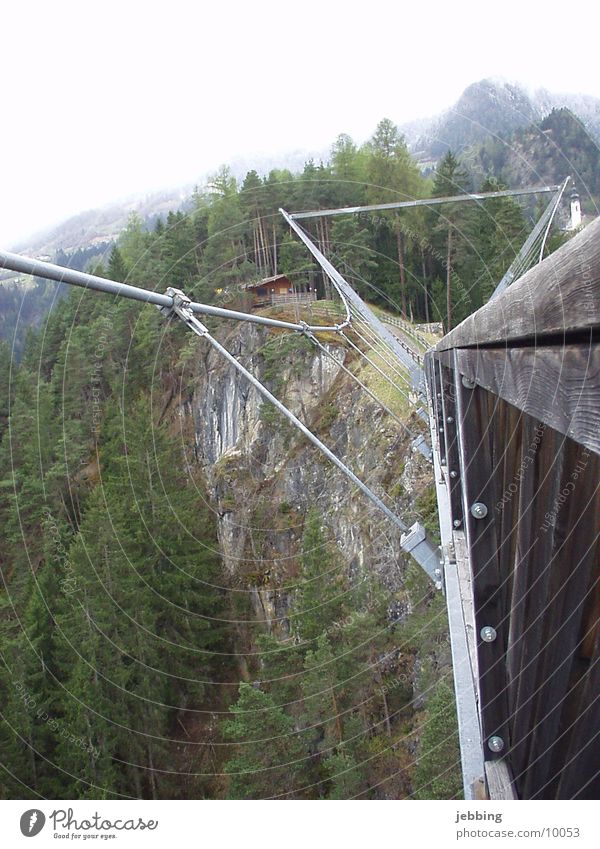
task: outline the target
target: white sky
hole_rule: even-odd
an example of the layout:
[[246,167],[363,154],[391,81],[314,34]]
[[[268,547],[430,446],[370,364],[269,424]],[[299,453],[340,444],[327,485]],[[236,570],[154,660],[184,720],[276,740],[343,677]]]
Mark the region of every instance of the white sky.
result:
[[189,183],[237,156],[274,154],[288,150],[327,148],[341,131],[361,141],[372,133],[379,119],[386,116],[399,123],[430,115],[450,106],[469,83],[488,76],[500,76],[535,87],[600,95],[597,45],[598,13],[588,0],[571,4],[525,0],[432,2],[309,0],[210,1],[210,6],[190,0],[73,2],[69,0],[18,0],[3,3],[0,45],[1,79],[0,246],[60,221],[67,216],[134,193]]

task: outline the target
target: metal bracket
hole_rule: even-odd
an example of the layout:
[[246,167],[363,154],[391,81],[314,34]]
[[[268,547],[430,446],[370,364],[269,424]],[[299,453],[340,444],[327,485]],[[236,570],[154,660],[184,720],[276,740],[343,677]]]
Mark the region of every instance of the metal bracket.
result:
[[169,286],[165,294],[173,299],[171,307],[158,307],[159,311],[167,317],[177,316],[195,331],[198,336],[207,336],[209,333],[208,328],[198,320],[191,308],[191,299],[181,290]]
[[427,533],[425,527],[416,521],[405,533],[402,534],[400,544],[403,550],[410,554],[419,564],[424,570],[434,583],[437,589],[442,589],[442,579],[440,549],[436,546],[427,538]]
[[424,435],[420,435],[413,440],[412,445],[413,450],[417,450],[431,463],[433,458],[433,454],[432,449]]

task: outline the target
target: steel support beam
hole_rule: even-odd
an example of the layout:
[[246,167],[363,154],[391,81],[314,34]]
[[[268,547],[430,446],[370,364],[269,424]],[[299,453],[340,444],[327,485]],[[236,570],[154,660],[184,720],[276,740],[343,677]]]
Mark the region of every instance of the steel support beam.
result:
[[395,337],[384,325],[381,321],[319,250],[303,230],[284,209],[279,209],[281,214],[292,229],[308,248],[331,279],[347,307],[349,301],[392,350],[401,364],[408,372],[414,389],[421,395],[425,395],[423,372],[419,364],[415,362],[411,354],[406,351]]
[[553,185],[514,190],[505,190],[494,192],[465,194],[438,198],[418,199],[381,204],[308,211],[292,213],[290,217],[295,220],[356,213],[417,207],[469,201],[481,201],[492,198],[521,196],[534,194],[555,192],[560,189],[561,185]]
[[[17,272],[119,296],[160,307],[172,308],[172,300],[168,295],[99,277],[94,275],[5,251],[0,251],[0,268],[6,268]],[[227,319],[250,322],[255,324],[303,332],[307,329],[315,333],[327,331],[334,332],[346,326],[348,322],[328,327],[289,322],[194,302],[190,302],[190,309],[195,313]]]
[[401,547],[413,557],[435,583],[439,583],[441,575],[439,549],[426,536],[425,529],[417,524],[409,528],[394,512],[317,437],[249,371],[225,348],[212,336],[208,330],[194,315],[190,300],[179,290],[171,288],[167,290],[173,307],[160,309],[164,315],[176,315],[198,336],[204,339],[239,372],[264,397],[343,473],[345,477],[358,487],[369,500],[402,532]]
[[473,609],[465,609],[465,602],[470,596],[470,586],[466,586],[470,576],[470,570],[464,543],[458,546],[461,551],[456,551],[455,540],[461,543],[464,538],[462,531],[453,532],[449,481],[446,477],[447,465],[441,466],[441,443],[444,435],[438,432],[438,421],[442,420],[442,391],[439,369],[430,353],[425,359],[434,471],[443,559],[443,584],[448,615],[454,683],[456,701],[464,796],[466,800],[481,799],[484,792],[484,782],[485,770],[477,685],[477,661],[475,643]]
[[561,186],[555,187],[556,193],[549,203],[513,261],[492,294],[490,300],[502,293],[514,280],[519,278],[528,268],[536,263],[531,261],[537,252],[536,245],[542,233],[544,234],[541,240],[539,255],[537,259],[537,263],[541,262],[546,241],[553,220],[564,192],[571,178],[567,177]]

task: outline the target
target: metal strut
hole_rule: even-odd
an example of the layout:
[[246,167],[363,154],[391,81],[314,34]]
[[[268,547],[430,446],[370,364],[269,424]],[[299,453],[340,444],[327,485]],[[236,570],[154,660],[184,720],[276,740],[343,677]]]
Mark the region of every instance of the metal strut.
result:
[[376,330],[378,334],[392,350],[399,361],[407,370],[414,389],[421,395],[425,396],[424,377],[422,370],[398,343],[395,337],[388,331],[377,317],[342,276],[326,258],[297,223],[294,218],[299,216],[292,216],[281,207],[279,211],[290,227],[308,248],[332,281],[347,309],[347,324],[351,324],[349,304],[354,306],[361,316]]
[[403,550],[410,554],[426,572],[437,587],[441,588],[440,550],[427,537],[425,528],[418,522],[409,527],[317,437],[226,349],[212,336],[208,329],[194,314],[191,300],[180,290],[169,287],[166,293],[170,301],[170,306],[159,306],[160,312],[169,317],[175,315],[198,336],[204,339],[255,387],[259,393],[272,404],[353,483],[357,486],[376,507],[402,532],[401,543]]
[[555,192],[562,188],[558,185],[551,185],[520,189],[504,190],[491,192],[473,193],[435,198],[418,199],[371,205],[307,211],[303,212],[292,213],[291,217],[296,220],[326,216],[331,216],[375,211],[417,207],[469,201],[481,201],[493,198],[520,196],[541,193]]
[[[6,251],[0,250],[0,267],[22,273],[99,291],[170,309],[173,301],[168,295],[112,280]],[[285,329],[303,332],[305,325],[237,311],[194,302],[190,302],[190,309],[195,313]],[[339,329],[347,326],[348,321],[341,324],[328,327],[319,325],[308,327],[313,332],[335,332]]]
[[560,186],[553,187],[556,191],[515,258],[496,287],[489,300],[491,300],[503,292],[513,281],[517,279],[534,264],[534,259],[539,247],[539,255],[536,262],[541,262],[548,234],[564,192],[571,178],[569,175]]

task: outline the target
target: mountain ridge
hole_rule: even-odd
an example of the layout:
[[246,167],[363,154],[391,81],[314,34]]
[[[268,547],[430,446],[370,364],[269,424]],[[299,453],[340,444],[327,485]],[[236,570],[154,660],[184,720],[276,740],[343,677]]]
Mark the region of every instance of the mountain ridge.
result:
[[[567,107],[588,131],[596,144],[600,141],[600,99],[587,95],[553,93],[541,88],[530,94],[519,83],[485,79],[469,85],[451,108],[431,118],[421,118],[399,125],[411,152],[425,173],[434,169],[436,164],[448,150],[463,153],[479,143],[487,143],[497,140],[504,143],[515,133],[541,123],[556,109]],[[130,214],[137,213],[148,227],[158,219],[189,204],[195,186],[208,184],[210,177],[204,176],[200,180],[171,189],[147,193],[74,215],[57,225],[21,240],[12,247],[18,252],[52,260],[60,251],[67,254],[97,246],[99,256],[106,251],[125,228]],[[278,156],[253,157],[251,162],[247,157],[238,157],[228,165],[232,175],[241,178],[252,168],[266,174],[272,169],[300,169],[308,159],[327,161],[330,151],[295,150]]]
[[447,110],[427,120],[411,122],[400,127],[405,136],[409,148],[422,166],[431,166],[449,150],[461,152],[476,143],[496,138],[505,139],[516,131],[541,122],[555,109],[567,108],[578,118],[597,143],[600,142],[600,99],[587,95],[552,93],[545,89],[538,89],[530,95],[523,86],[516,83],[496,80],[488,78],[471,84],[463,92],[455,104]]

